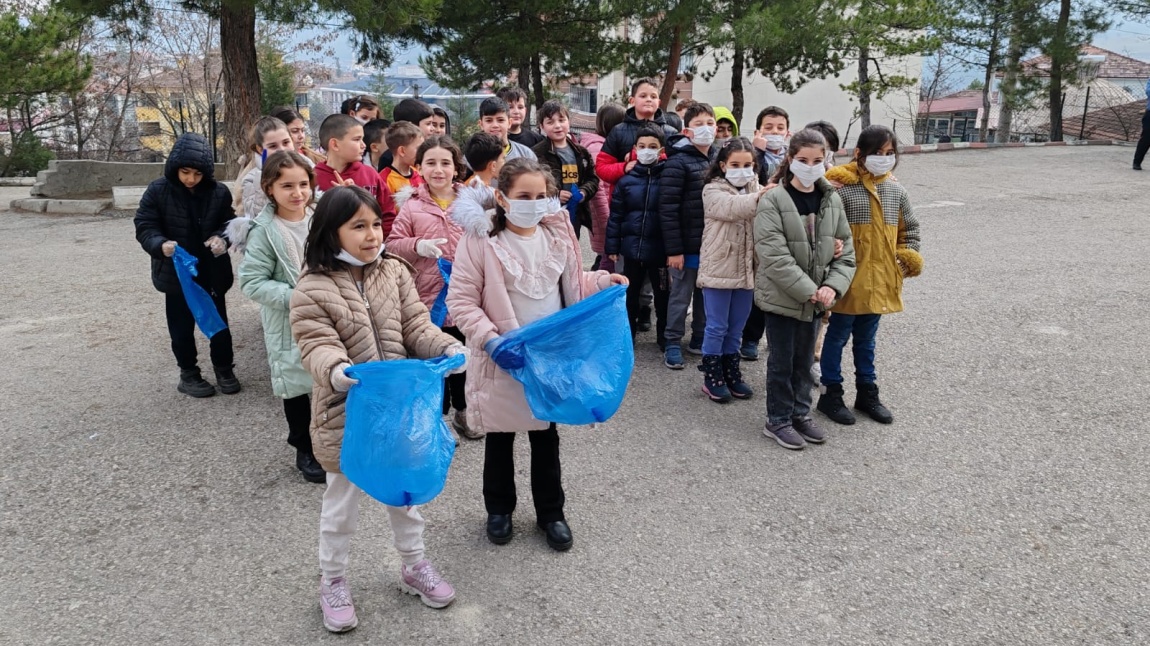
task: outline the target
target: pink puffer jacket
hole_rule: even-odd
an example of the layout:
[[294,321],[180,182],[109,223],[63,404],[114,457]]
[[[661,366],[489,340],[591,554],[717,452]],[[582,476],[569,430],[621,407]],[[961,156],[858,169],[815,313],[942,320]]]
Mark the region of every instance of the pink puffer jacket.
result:
[[[415,249],[419,240],[446,239],[446,244],[440,246],[444,258],[452,262],[463,230],[451,218],[454,203],[445,210],[440,207],[430,195],[428,186],[424,183],[417,188],[405,188],[394,196],[398,212],[387,241],[387,251],[406,260],[416,269],[415,282],[421,300],[430,311],[444,284],[436,259],[420,256]],[[455,324],[449,313],[443,327],[450,327]],[[456,183],[455,188],[457,193],[464,185]]]
[[[592,222],[591,248],[595,253],[600,255],[604,254],[606,230],[610,212],[610,197],[613,185],[605,182],[600,178],[599,189],[592,198],[591,204]],[[582,133],[580,142],[590,153],[593,160],[597,157],[605,142],[605,138],[594,132]]]
[[[465,334],[471,353],[467,371],[466,390],[468,421],[471,429],[482,432],[514,432],[546,429],[549,422],[534,418],[526,401],[523,386],[508,373],[495,365],[485,350],[486,343],[500,335],[520,327],[509,296],[502,256],[510,253],[496,237],[490,237],[495,194],[487,187],[474,188],[470,187],[459,192],[452,217],[465,230],[458,247],[446,302],[459,329]],[[568,306],[609,286],[612,280],[606,271],[584,272],[579,244],[565,209],[543,219],[538,226],[568,251],[559,283],[564,303]]]

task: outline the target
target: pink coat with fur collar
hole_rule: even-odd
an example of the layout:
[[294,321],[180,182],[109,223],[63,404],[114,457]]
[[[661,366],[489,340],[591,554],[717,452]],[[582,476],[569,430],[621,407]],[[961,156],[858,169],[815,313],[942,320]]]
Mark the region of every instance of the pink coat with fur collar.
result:
[[[419,240],[442,239],[448,240],[440,248],[446,260],[453,261],[457,245],[463,230],[450,218],[454,203],[445,210],[440,207],[431,196],[426,182],[417,188],[405,188],[397,193],[395,197],[398,212],[387,241],[387,251],[406,260],[415,268],[415,282],[421,300],[430,311],[443,286],[443,281],[436,259],[420,256],[415,249]],[[449,311],[444,327],[452,327],[454,323]],[[462,188],[462,184],[455,184],[456,191]]]
[[[466,336],[471,353],[467,374],[466,389],[468,421],[472,429],[481,432],[513,432],[545,429],[550,422],[533,417],[526,401],[523,386],[508,373],[495,365],[485,350],[486,344],[494,338],[519,327],[510,298],[500,255],[506,255],[507,249],[501,246],[498,238],[490,236],[494,211],[494,193],[487,187],[469,188],[460,190],[452,215],[464,232],[456,251],[452,277],[447,296],[447,304],[456,325]],[[560,278],[560,287],[565,305],[570,305],[607,287],[612,283],[606,271],[584,272],[579,245],[567,212],[562,210],[543,219],[539,226],[557,239],[569,242],[565,268]]]

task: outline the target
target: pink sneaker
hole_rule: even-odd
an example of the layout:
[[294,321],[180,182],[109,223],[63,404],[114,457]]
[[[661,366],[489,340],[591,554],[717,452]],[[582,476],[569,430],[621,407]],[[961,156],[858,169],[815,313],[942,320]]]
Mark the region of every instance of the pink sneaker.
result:
[[432,608],[443,608],[449,605],[455,598],[454,588],[443,578],[429,561],[425,559],[410,567],[405,565],[401,566],[401,579],[400,588],[406,593],[419,596],[424,604]]
[[341,633],[354,629],[357,625],[358,621],[346,579],[345,577],[338,577],[328,582],[321,577],[320,590],[320,602],[323,615],[323,622],[326,629],[332,632]]

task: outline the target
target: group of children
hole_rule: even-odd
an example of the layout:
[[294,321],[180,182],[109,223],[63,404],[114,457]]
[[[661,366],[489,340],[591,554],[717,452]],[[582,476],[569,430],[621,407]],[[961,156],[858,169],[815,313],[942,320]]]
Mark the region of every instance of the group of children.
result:
[[[443,414],[461,437],[484,440],[483,490],[488,540],[500,545],[512,540],[516,495],[513,454],[515,433],[528,433],[536,523],[553,549],[568,550],[574,542],[565,514],[557,425],[534,417],[519,384],[489,348],[497,338],[615,284],[626,285],[631,336],[649,329],[651,309],[665,366],[681,370],[688,315],[692,333],[685,349],[702,356],[703,392],[717,403],[753,397],[741,374],[740,361],[757,359],[758,335],[769,339],[766,434],[788,449],[825,440],[811,414],[812,366],[819,323],[829,311],[819,408],[839,424],[855,421],[843,400],[841,353],[853,335],[859,410],[889,424],[891,416],[879,400],[874,365],[875,336],[881,315],[901,310],[901,279],[921,272],[917,226],[905,190],[892,177],[898,142],[885,127],[864,129],[850,164],[831,168],[838,134],[823,121],[791,134],[787,114],[777,107],[762,110],[753,140],[740,136],[732,114],[704,103],[682,102],[678,113],[662,113],[654,80],[634,83],[629,108],[609,103],[597,113],[596,131],[576,139],[564,104],[549,100],[536,112],[540,132],[526,128],[526,94],[508,87],[479,105],[479,132],[462,149],[449,137],[446,113],[415,99],[401,101],[386,124],[370,97],[357,97],[322,123],[318,134],[323,155],[307,148],[307,131],[299,115],[286,107],[257,121],[235,199],[215,178],[209,145],[196,134],[181,136],[168,160],[164,177],[149,185],[136,218],[137,239],[151,256],[154,286],[165,294],[169,330],[180,371],[179,391],[201,398],[215,393],[197,368],[193,324],[170,258],[178,244],[199,259],[197,282],[208,290],[226,322],[225,293],[233,281],[227,247],[242,256],[238,271],[242,292],[260,306],[273,392],[282,402],[298,470],[310,481],[326,483],[320,518],[320,603],[326,628],[339,633],[358,624],[346,576],[350,542],[358,517],[358,489],[339,471],[346,398],[355,381],[345,369],[369,361],[463,355],[466,363],[445,379]],[[401,564],[400,587],[436,609],[451,604],[456,591],[424,556],[423,519],[416,507],[387,507]],[[220,391],[237,393],[229,331],[211,337],[211,356]],[[591,230],[594,265],[586,271],[578,238],[583,227]],[[429,310],[445,297],[447,318],[433,323]],[[439,260],[452,262],[450,285],[445,287]]]

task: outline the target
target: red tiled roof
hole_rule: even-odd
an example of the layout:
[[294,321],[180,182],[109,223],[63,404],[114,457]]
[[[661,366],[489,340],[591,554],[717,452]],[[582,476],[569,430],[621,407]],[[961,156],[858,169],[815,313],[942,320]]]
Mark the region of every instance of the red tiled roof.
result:
[[[1105,56],[1105,60],[1099,66],[1097,78],[1110,79],[1145,79],[1150,78],[1150,63],[1135,59],[1092,45],[1083,45],[1080,51],[1080,55],[1097,56]],[[1021,62],[1028,74],[1043,76],[1049,75],[1050,59],[1045,55],[1040,55]]]
[[966,111],[980,110],[982,106],[982,90],[964,90],[947,96],[937,98],[930,102],[920,101],[919,108],[919,115],[924,116],[931,114],[939,114]]

